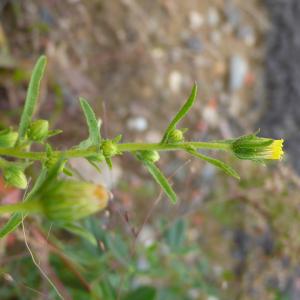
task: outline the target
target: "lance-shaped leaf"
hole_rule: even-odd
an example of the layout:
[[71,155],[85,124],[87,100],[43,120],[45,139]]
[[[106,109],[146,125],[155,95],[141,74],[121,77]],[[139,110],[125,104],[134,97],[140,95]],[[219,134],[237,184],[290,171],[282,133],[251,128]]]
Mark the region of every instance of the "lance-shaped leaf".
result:
[[24,108],[22,114],[19,126],[19,132],[18,142],[22,141],[22,139],[24,139],[26,132],[29,126],[35,109],[39,94],[40,90],[41,81],[44,73],[47,61],[46,57],[45,56],[41,56],[36,63],[32,73],[28,89]]
[[194,156],[207,162],[213,165],[222,170],[227,174],[239,180],[240,178],[240,176],[238,174],[232,167],[225,163],[217,159],[204,155],[194,150],[191,149],[187,151]]
[[149,172],[160,186],[165,193],[174,205],[177,201],[177,196],[173,189],[169,183],[167,178],[166,178],[155,164],[151,162],[147,161],[144,160],[140,154],[137,154],[138,159],[141,160]]
[[89,104],[88,101],[83,98],[80,98],[80,104],[85,116],[88,127],[89,132],[89,136],[88,140],[84,141],[85,145],[89,144],[88,146],[96,145],[100,145],[101,140],[100,131],[100,127],[101,123],[97,121],[95,114],[93,110]]
[[182,120],[184,117],[189,111],[193,105],[196,99],[197,93],[197,86],[198,85],[194,84],[192,91],[188,99],[187,100],[172,120],[169,125],[165,132],[163,137],[161,141],[161,143],[163,143],[167,142],[169,134],[175,129],[178,122]]

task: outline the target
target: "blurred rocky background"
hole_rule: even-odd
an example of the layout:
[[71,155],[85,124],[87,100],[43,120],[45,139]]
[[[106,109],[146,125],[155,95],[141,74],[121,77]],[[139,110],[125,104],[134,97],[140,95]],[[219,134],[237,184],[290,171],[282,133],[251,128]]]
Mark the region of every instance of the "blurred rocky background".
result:
[[[189,139],[202,140],[230,138],[261,129],[261,135],[287,139],[287,153],[285,161],[265,167],[219,155],[235,167],[243,178],[239,183],[225,176],[209,165],[193,160],[181,153],[163,155],[159,165],[173,182],[180,199],[179,205],[173,206],[159,196],[159,189],[139,164],[130,155],[114,161],[113,172],[105,169],[100,175],[80,160],[73,161],[72,165],[86,180],[105,181],[115,197],[105,220],[105,233],[113,235],[118,232],[124,243],[130,244],[135,238],[134,231],[140,231],[139,248],[133,256],[142,272],[130,278],[128,266],[118,265],[118,257],[108,259],[105,273],[128,274],[122,278],[106,276],[111,285],[119,287],[118,295],[108,299],[121,299],[132,288],[144,284],[152,285],[156,290],[156,299],[205,299],[209,300],[254,299],[300,299],[299,230],[299,179],[293,169],[299,170],[298,122],[299,74],[299,35],[300,5],[297,0],[244,1],[240,0],[169,0],[138,1],[130,0],[101,1],[97,0],[0,0],[0,126],[17,126],[31,70],[38,56],[44,52],[49,60],[46,79],[41,95],[39,117],[50,119],[53,128],[63,129],[64,133],[53,140],[55,145],[62,149],[76,144],[86,136],[85,122],[79,107],[78,96],[84,96],[89,100],[103,121],[103,135],[111,138],[122,132],[124,141],[159,141],[168,122],[189,94],[195,80],[198,84],[199,92],[197,103],[182,126],[190,128],[187,134]],[[0,299],[48,299],[29,290],[31,288],[51,295],[51,288],[44,279],[26,280],[26,273],[37,268],[28,262],[22,234],[17,233],[7,241],[0,241],[0,260],[1,266]],[[49,272],[56,271],[57,286],[67,295],[73,292],[73,287],[65,283],[63,275],[45,248],[36,252],[50,260],[43,265]],[[0,185],[0,194],[5,198],[21,198],[19,194]],[[33,244],[39,237],[28,226],[29,239]],[[153,271],[161,264],[166,264],[159,275]],[[167,254],[175,259],[165,260]]]

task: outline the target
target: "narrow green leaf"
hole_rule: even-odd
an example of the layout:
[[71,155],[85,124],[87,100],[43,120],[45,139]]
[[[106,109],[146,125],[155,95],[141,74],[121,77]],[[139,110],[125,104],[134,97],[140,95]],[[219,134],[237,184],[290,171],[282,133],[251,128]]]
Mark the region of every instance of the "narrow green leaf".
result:
[[165,235],[166,241],[170,248],[175,252],[181,250],[183,245],[184,240],[186,236],[186,232],[187,224],[186,220],[185,220],[181,218],[181,219],[176,220],[174,224],[166,231]]
[[127,267],[130,263],[130,259],[127,245],[119,235],[115,235],[114,237],[110,236],[109,236],[107,240],[107,244],[108,248],[113,256],[122,264]]
[[39,94],[41,81],[44,73],[47,61],[46,56],[42,55],[38,60],[34,67],[30,81],[28,89],[24,108],[22,114],[19,126],[19,142],[24,138],[27,130],[32,118],[35,109]]
[[22,220],[22,214],[18,213],[14,213],[9,219],[5,225],[0,229],[0,239],[4,238],[7,235],[16,229],[20,224]]
[[240,176],[238,174],[232,167],[225,163],[219,160],[202,154],[194,150],[188,150],[188,153],[192,154],[192,155],[209,163],[224,171],[227,174],[239,180],[240,178]]
[[95,114],[93,110],[89,104],[85,99],[81,97],[80,100],[80,104],[85,116],[88,127],[89,133],[89,138],[91,145],[100,145],[101,140],[100,131],[100,124],[97,120]]
[[59,129],[55,129],[57,130],[49,130],[48,133],[47,138],[55,136],[62,133],[63,131]]
[[105,157],[105,159],[106,163],[110,170],[113,168],[111,167],[113,167],[111,158],[107,157]]
[[154,163],[143,161],[144,164],[157,183],[159,184],[165,193],[174,205],[177,201],[177,196],[173,189],[169,183],[168,180],[161,172],[156,166]]
[[169,125],[165,132],[163,137],[161,141],[161,143],[165,143],[166,142],[171,131],[175,129],[177,124],[189,111],[193,105],[196,99],[197,93],[197,86],[198,85],[194,84],[192,91],[188,99],[187,100],[172,120]]

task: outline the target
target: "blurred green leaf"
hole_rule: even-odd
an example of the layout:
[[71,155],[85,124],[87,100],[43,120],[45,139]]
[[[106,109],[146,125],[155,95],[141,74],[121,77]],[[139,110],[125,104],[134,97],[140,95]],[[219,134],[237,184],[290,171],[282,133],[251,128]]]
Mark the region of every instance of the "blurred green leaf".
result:
[[156,297],[156,290],[154,287],[150,286],[141,286],[127,294],[123,300],[154,300]]
[[33,70],[28,89],[25,104],[21,118],[21,120],[19,126],[19,142],[24,138],[27,130],[31,121],[36,105],[38,98],[40,90],[40,86],[41,82],[45,69],[47,61],[46,56],[42,55],[38,60]]
[[113,256],[122,264],[127,267],[130,263],[128,248],[126,244],[121,238],[119,235],[114,235],[114,237],[112,236],[107,236],[107,244],[108,248]]
[[161,288],[163,289],[159,289],[158,292],[157,299],[155,300],[186,300],[186,298],[183,298],[181,293],[178,293],[178,291],[175,291],[170,288]]
[[92,299],[98,300],[100,299],[111,300],[115,300],[116,298],[116,291],[108,279],[104,277],[104,278],[101,279],[100,282],[94,282],[92,285]]
[[174,225],[173,225],[166,231],[165,235],[166,241],[168,245],[171,249],[175,251],[180,250],[180,249],[182,246],[185,238],[187,225],[186,220],[183,219],[179,219],[175,221]]
[[232,167],[225,163],[219,160],[202,154],[194,150],[188,150],[188,153],[192,154],[192,155],[209,163],[222,170],[227,174],[239,180],[240,178],[240,176],[238,174]]
[[49,130],[48,133],[47,137],[52,137],[62,133],[63,131],[59,129],[55,129],[57,130]]
[[97,245],[97,241],[93,234],[86,229],[86,228],[81,225],[77,223],[69,223],[67,224],[62,224],[62,228],[72,233],[85,239],[95,246]]
[[193,105],[196,99],[197,93],[197,86],[198,85],[194,84],[191,94],[187,100],[172,120],[169,125],[165,132],[163,137],[161,141],[161,143],[163,143],[167,142],[168,138],[168,135],[175,129],[177,124],[180,120],[184,118],[184,117],[189,111]]

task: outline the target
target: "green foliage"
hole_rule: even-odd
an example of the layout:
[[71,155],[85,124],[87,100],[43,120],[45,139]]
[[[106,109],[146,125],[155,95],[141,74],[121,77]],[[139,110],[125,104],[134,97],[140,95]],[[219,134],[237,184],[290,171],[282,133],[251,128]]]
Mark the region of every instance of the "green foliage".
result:
[[18,133],[11,130],[12,129],[6,128],[8,129],[1,130],[0,133],[0,147],[14,147],[14,146],[16,142],[18,137]]
[[148,286],[141,286],[136,289],[130,292],[124,299],[125,300],[154,300],[156,296],[156,291],[154,287]]
[[31,122],[31,123],[27,131],[28,139],[37,142],[41,142],[48,137],[49,127],[49,122],[46,120],[38,120]]
[[[58,169],[60,164],[58,162],[57,164],[53,166],[49,171],[45,168],[42,169],[39,175],[30,191],[26,194],[25,195],[23,201],[29,201],[33,200],[35,196],[41,189],[46,188],[48,184],[49,185],[53,178],[57,177]],[[22,221],[22,217],[26,217],[26,214],[25,216],[20,213],[14,213],[7,222],[0,230],[0,238],[4,238],[5,236],[13,231],[20,225]]]
[[25,137],[26,132],[30,124],[37,102],[40,90],[41,81],[46,67],[47,60],[45,56],[41,56],[38,60],[33,70],[28,89],[24,108],[19,126],[19,144]]
[[236,171],[231,167],[227,164],[219,160],[202,154],[198,152],[193,149],[188,150],[188,152],[194,156],[207,162],[211,164],[225,172],[227,174],[239,180],[240,178],[240,177]]
[[84,141],[80,144],[81,148],[85,148],[91,146],[100,146],[101,141],[101,137],[100,132],[101,121],[97,121],[95,114],[93,110],[89,104],[84,98],[80,98],[80,104],[85,116],[88,127],[89,132],[89,136],[87,140]]
[[192,107],[196,99],[197,93],[197,86],[195,83],[190,96],[172,120],[166,130],[163,136],[161,143],[166,143],[168,140],[169,135],[176,129],[176,125],[183,119]]
[[151,162],[147,161],[143,161],[143,163],[149,172],[153,177],[156,182],[157,182],[168,197],[169,198],[171,202],[175,204],[177,202],[177,198],[176,194],[173,189],[169,183],[167,178],[166,178],[155,164]]
[[174,252],[178,252],[181,250],[184,243],[187,225],[186,220],[182,219],[179,219],[175,221],[175,223],[166,231],[165,236],[165,238],[168,245]]

